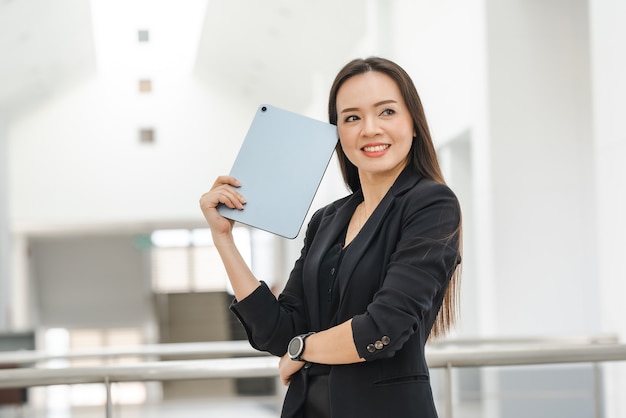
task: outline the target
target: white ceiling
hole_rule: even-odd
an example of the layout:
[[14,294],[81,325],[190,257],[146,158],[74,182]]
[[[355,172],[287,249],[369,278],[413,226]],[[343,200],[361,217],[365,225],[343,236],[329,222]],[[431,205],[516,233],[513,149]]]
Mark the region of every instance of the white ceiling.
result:
[[283,106],[300,110],[311,100],[316,76],[332,77],[349,58],[367,33],[366,0],[323,0],[313,1],[273,0],[267,1],[233,0],[209,3],[200,43],[196,71],[199,77],[207,79],[212,85],[225,87],[256,103],[262,102],[265,98],[279,96]]
[[19,111],[86,78],[94,72],[96,67],[93,42],[89,2],[84,0],[0,0],[0,113],[11,114]]
[[[241,0],[215,1],[209,0],[198,49],[195,75],[217,89],[221,89],[242,99],[258,103],[271,97],[282,105],[295,109],[303,109],[312,98],[316,77],[323,75],[330,78],[358,47],[367,31],[367,18],[366,1],[360,0],[301,2],[290,0]],[[90,2],[86,0],[0,0],[0,113],[8,116],[25,110],[52,95],[57,94],[95,73],[96,64]]]

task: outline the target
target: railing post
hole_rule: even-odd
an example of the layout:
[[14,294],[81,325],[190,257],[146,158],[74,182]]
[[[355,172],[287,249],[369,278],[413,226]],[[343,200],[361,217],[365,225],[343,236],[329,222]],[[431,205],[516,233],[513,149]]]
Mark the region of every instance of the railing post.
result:
[[105,408],[106,408],[105,412],[106,418],[112,418],[112,408],[111,387],[111,383],[108,376],[105,376],[105,381],[104,381],[106,393],[106,403]]
[[445,396],[446,404],[446,412],[447,418],[453,418],[453,406],[452,383],[452,364],[448,361],[446,368],[446,398]]
[[592,362],[593,370],[593,391],[594,413],[594,418],[602,418],[602,400],[601,379],[600,366],[598,362]]

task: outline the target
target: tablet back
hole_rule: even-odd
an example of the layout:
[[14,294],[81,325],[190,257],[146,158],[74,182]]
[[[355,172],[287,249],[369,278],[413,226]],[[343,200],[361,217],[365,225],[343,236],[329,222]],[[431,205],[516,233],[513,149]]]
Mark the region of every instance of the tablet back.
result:
[[295,238],[298,234],[331,158],[338,139],[336,126],[295,113],[264,104],[259,106],[231,170],[230,174],[240,181],[241,187],[237,189],[247,201],[243,211],[220,205],[217,210],[227,218],[291,239]]

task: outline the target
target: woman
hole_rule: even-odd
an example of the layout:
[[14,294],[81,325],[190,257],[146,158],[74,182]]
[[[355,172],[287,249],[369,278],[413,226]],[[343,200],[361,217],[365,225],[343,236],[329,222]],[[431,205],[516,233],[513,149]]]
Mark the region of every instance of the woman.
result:
[[353,193],[317,211],[309,223],[302,252],[280,296],[276,299],[264,283],[257,281],[237,251],[232,235],[232,222],[220,216],[216,209],[219,203],[242,210],[246,199],[237,192],[238,180],[228,176],[219,177],[209,192],[202,196],[200,204],[233,287],[236,299],[231,307],[244,326],[252,346],[281,357],[279,369],[282,382],[289,386],[282,411],[282,417],[437,417],[423,348],[428,338],[442,336],[452,324],[455,316],[457,280],[461,249],[461,214],[457,198],[444,183],[419,97],[411,79],[402,68],[388,60],[375,57],[350,61],[338,74],[331,88],[329,100],[329,120],[337,125],[339,140],[336,148],[344,180]]

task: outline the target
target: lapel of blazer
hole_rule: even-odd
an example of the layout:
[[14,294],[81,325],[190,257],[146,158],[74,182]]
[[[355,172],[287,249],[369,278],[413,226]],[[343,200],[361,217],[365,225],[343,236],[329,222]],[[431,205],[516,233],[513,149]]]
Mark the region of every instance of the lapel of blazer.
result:
[[[345,295],[357,264],[370,245],[376,233],[380,228],[386,216],[391,210],[396,199],[410,189],[418,182],[420,177],[415,174],[407,168],[405,168],[388,191],[347,249],[338,273],[340,290],[340,302],[339,311],[345,302]],[[350,214],[354,212],[353,208]]]

